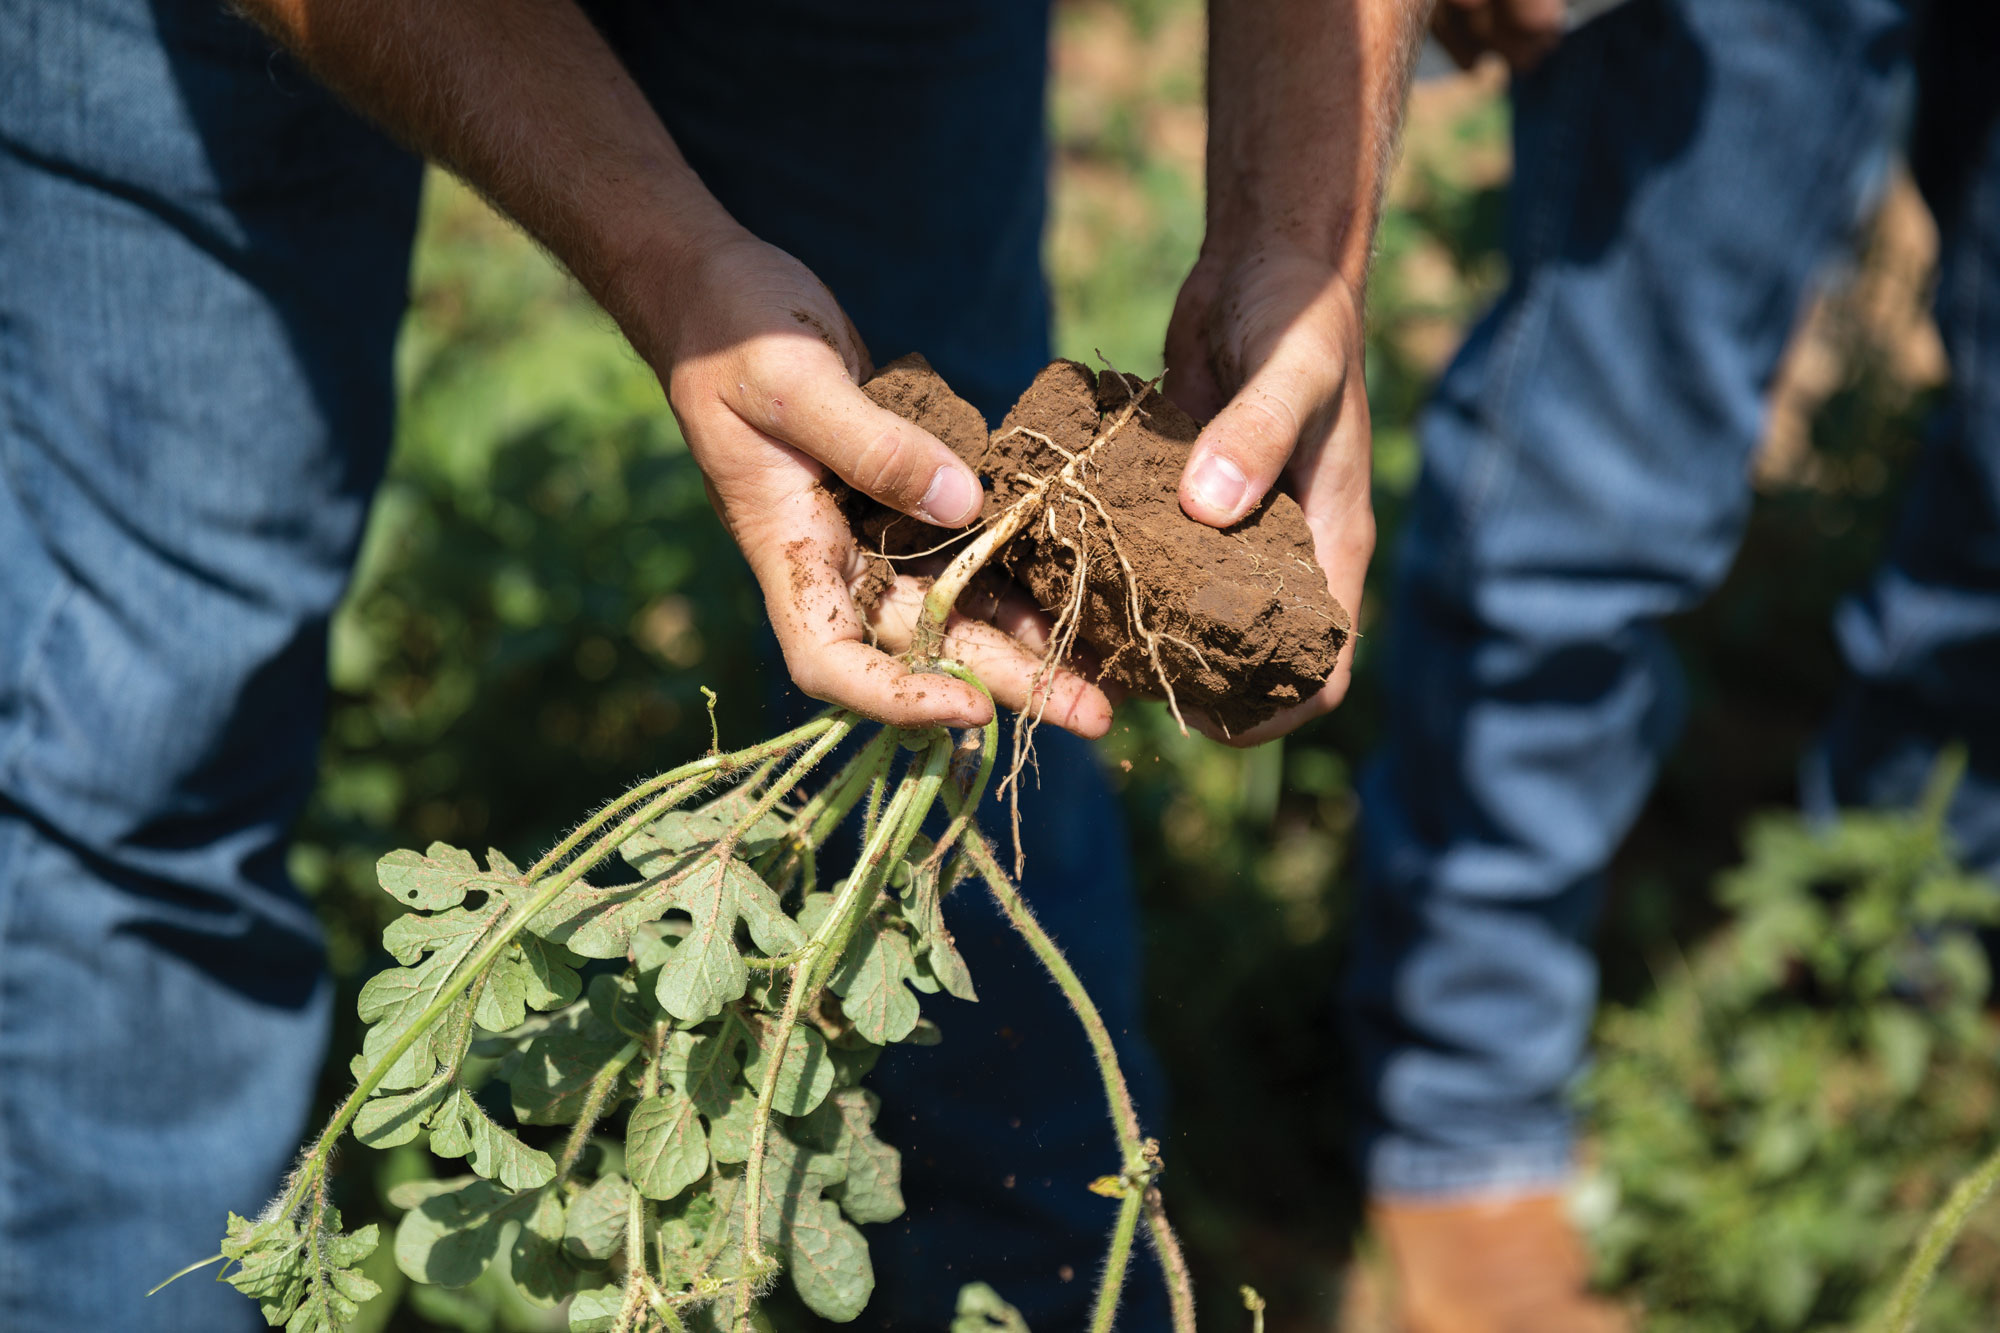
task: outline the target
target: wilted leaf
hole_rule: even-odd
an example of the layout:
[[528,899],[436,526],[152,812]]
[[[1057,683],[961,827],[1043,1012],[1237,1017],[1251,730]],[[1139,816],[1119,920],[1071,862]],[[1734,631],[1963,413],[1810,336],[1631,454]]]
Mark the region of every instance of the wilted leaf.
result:
[[746,1086],[739,1085],[721,1115],[709,1115],[709,1147],[712,1158],[720,1163],[740,1163],[746,1160],[758,1094]]
[[595,1287],[579,1292],[570,1306],[568,1327],[569,1333],[608,1333],[615,1328],[624,1306],[626,1292],[622,1285],[613,1284]]
[[574,891],[538,917],[530,929],[588,958],[623,958],[632,948],[634,930],[676,909],[692,918],[687,934],[660,960],[656,994],[664,1010],[683,1023],[703,1022],[746,993],[749,977],[734,936],[739,923],[745,924],[757,946],[767,954],[781,954],[801,947],[806,939],[770,889],[744,862],[696,851],[664,863],[642,884]]
[[838,1322],[850,1322],[862,1312],[875,1285],[867,1242],[831,1201],[820,1198],[803,1202],[787,1220],[785,1262],[792,1284],[805,1304],[821,1317]]
[[564,1252],[562,1244],[566,1223],[565,1210],[556,1190],[539,1190],[534,1210],[523,1220],[512,1247],[510,1271],[515,1286],[529,1301],[544,1307],[553,1306],[576,1291],[585,1278]]
[[[643,869],[661,854],[675,855],[711,845],[748,816],[758,797],[738,788],[699,808],[668,812],[645,827],[622,847],[624,858]],[[738,855],[753,860],[784,834],[785,822],[776,812],[766,811],[746,830],[738,844]]]
[[450,1180],[412,1182],[390,1192],[391,1203],[408,1209],[397,1228],[394,1256],[401,1271],[414,1280],[447,1287],[463,1286],[479,1278],[498,1253],[506,1220],[533,1215],[540,1191],[517,1195],[492,1182],[472,1176]]
[[973,1282],[960,1287],[954,1319],[948,1333],[1029,1333],[1028,1325],[1017,1309],[1007,1302],[990,1286],[983,1282]]
[[475,1017],[480,1026],[499,1033],[522,1025],[527,1010],[550,1011],[560,1009],[576,1001],[581,989],[581,978],[573,965],[577,959],[562,946],[525,933],[516,937],[494,962],[479,995]]
[[702,1188],[662,1206],[658,1211],[656,1243],[661,1265],[661,1278],[668,1287],[683,1286],[693,1281],[707,1262],[706,1250],[712,1223],[717,1214],[716,1200],[712,1191]]
[[976,1001],[977,995],[970,972],[945,923],[942,908],[943,893],[937,868],[919,865],[914,877],[915,892],[907,910],[911,922],[917,933],[918,953],[946,992],[961,1000]]
[[733,1018],[726,1018],[717,1032],[675,1031],[669,1039],[663,1069],[667,1081],[689,1098],[701,1113],[712,1118],[724,1114],[741,1085],[741,1066],[737,1051],[743,1036],[743,1026]]
[[[360,1018],[371,1025],[364,1038],[362,1053],[353,1063],[357,1078],[371,1070],[433,1001],[450,988],[455,973],[506,910],[498,902],[473,913],[458,907],[431,917],[415,913],[398,918],[384,931],[383,945],[405,965],[429,953],[421,965],[388,969],[371,978],[362,988],[356,1008]],[[392,1067],[379,1086],[388,1089],[412,1088],[427,1082],[440,1067],[439,1042],[450,1026],[447,1016],[421,1034]]]
[[353,1121],[353,1133],[358,1140],[371,1147],[382,1149],[409,1143],[430,1123],[435,1111],[454,1090],[449,1079],[439,1077],[426,1086],[414,1090],[376,1095],[362,1106]]
[[377,1285],[358,1271],[358,1266],[379,1244],[378,1228],[371,1223],[350,1234],[341,1234],[339,1212],[328,1207],[322,1215],[315,1256],[313,1239],[288,1220],[259,1224],[230,1213],[222,1253],[236,1265],[224,1279],[257,1302],[269,1324],[283,1324],[289,1333],[336,1333],[357,1315],[360,1305],[380,1293]]

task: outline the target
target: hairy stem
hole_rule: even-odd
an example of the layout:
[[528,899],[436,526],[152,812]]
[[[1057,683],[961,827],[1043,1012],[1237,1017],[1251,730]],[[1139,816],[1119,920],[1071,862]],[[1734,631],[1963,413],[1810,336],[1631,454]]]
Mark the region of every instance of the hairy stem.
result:
[[896,742],[894,730],[884,727],[845,762],[832,779],[809,799],[789,821],[787,840],[769,854],[769,865],[758,868],[771,871],[766,880],[775,886],[791,874],[795,866],[806,866],[809,877],[815,850],[837,829],[865,793],[876,774],[885,769],[894,753]]
[[1957,1185],[1928,1222],[1916,1249],[1898,1281],[1888,1306],[1874,1327],[1882,1333],[1909,1333],[1916,1328],[1920,1305],[1938,1271],[1969,1219],[2000,1181],[2000,1149],[1996,1149]]
[[[1058,985],[1084,1029],[1099,1070],[1112,1122],[1124,1157],[1123,1180],[1130,1188],[1156,1198],[1130,1201],[1135,1215],[1143,1206],[1168,1289],[1175,1333],[1195,1333],[1193,1291],[1184,1257],[1151,1183],[1158,1171],[1157,1148],[1144,1139],[1107,1025],[1068,961],[1033,914],[996,859],[988,841],[975,825],[965,833],[963,855],[986,883],[997,904]],[[956,813],[955,792],[946,788],[945,804]]]
[[804,1004],[810,1008],[839,965],[854,931],[874,903],[883,875],[908,849],[936,797],[949,762],[952,744],[948,733],[942,733],[925,753],[922,770],[907,770],[869,834],[854,869],[836,897],[817,937],[822,946],[811,961]]
[[559,1159],[556,1179],[565,1179],[575,1167],[588,1143],[611,1091],[627,1064],[639,1054],[641,1048],[638,1041],[630,1040],[602,1065],[592,1079]]
[[756,761],[748,757],[753,750],[768,754],[788,751],[814,734],[837,716],[839,709],[829,709],[797,728],[759,746],[732,754],[712,754],[647,780],[609,803],[591,816],[545,854],[525,876],[531,883],[548,872],[579,845],[618,814],[666,787],[693,778],[712,778],[725,775],[743,763]]
[[[1145,1192],[1143,1202],[1150,1237],[1169,1293],[1172,1319],[1176,1333],[1194,1333],[1195,1325],[1194,1287],[1191,1271],[1176,1234],[1166,1216],[1162,1194],[1157,1185],[1150,1185]],[[1261,1316],[1257,1333],[1261,1333]]]
[[986,695],[994,714],[981,730],[981,746],[977,769],[970,782],[963,785],[964,796],[929,858],[941,872],[947,855],[975,815],[989,783],[997,755],[999,710],[984,682],[959,662],[941,658],[935,664],[935,669],[973,685]]
[[820,738],[811,751],[822,755],[858,724],[852,715],[832,714],[805,724],[771,740],[726,755],[712,756],[645,783],[655,790],[672,778],[680,782],[647,802],[546,882],[529,881],[535,890],[461,966],[450,981],[362,1078],[316,1139],[292,1185],[272,1215],[274,1220],[291,1216],[325,1168],[334,1144],[398,1060],[457,1002],[474,978],[482,974],[537,916],[633,834],[705,784],[702,779],[787,753],[808,739]]
[[750,1333],[752,1300],[764,1266],[761,1232],[762,1214],[762,1175],[772,1107],[789,1040],[795,1028],[812,961],[810,957],[793,966],[786,1002],[771,1040],[773,1052],[762,1079],[753,1118],[744,1178],[747,1195],[745,1206],[744,1258],[737,1284],[736,1328],[742,1333]]
[[1110,1333],[1122,1291],[1141,1205],[1141,1193],[1135,1189],[1124,1197],[1115,1224],[1095,1300],[1089,1333]]

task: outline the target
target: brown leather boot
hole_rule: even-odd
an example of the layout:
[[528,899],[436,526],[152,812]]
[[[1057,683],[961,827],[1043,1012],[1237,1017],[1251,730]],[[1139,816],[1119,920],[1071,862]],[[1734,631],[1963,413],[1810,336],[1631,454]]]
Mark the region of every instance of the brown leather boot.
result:
[[1377,1198],[1371,1206],[1371,1221],[1394,1266],[1404,1333],[1630,1333],[1633,1323],[1618,1307],[1587,1293],[1587,1260],[1580,1239],[1568,1219],[1561,1196],[1553,1192],[1441,1200]]

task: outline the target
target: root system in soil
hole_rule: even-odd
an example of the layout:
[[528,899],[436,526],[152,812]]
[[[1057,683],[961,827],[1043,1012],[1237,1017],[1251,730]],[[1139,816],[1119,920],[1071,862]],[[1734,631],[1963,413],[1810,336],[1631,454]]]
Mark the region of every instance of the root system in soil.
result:
[[[988,491],[987,505],[967,540],[986,529],[1012,529],[960,602],[990,606],[1007,581],[1025,590],[1054,620],[1052,658],[1094,662],[1097,679],[1139,696],[1166,700],[1178,714],[1210,716],[1229,733],[1241,733],[1315,692],[1330,674],[1351,630],[1348,613],[1331,597],[1300,507],[1275,490],[1244,520],[1219,530],[1187,517],[1178,504],[1178,481],[1200,426],[1170,401],[1136,377],[1057,360],[1042,371],[996,431],[918,355],[886,365],[864,388],[875,402],[929,430],[974,467]],[[855,595],[865,609],[881,597],[897,560],[938,549],[950,534],[850,493],[846,506],[862,547],[875,558]]]

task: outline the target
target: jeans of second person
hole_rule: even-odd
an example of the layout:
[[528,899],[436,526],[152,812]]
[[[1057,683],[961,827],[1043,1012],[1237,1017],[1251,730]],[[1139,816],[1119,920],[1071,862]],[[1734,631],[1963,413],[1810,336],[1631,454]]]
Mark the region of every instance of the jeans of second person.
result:
[[[1366,1176],[1378,1193],[1423,1195],[1544,1186],[1568,1175],[1573,1154],[1564,1093],[1579,1069],[1597,985],[1589,941],[1608,859],[1636,816],[1679,725],[1679,683],[1659,621],[1698,602],[1724,575],[1748,517],[1748,466],[1764,420],[1764,394],[1815,270],[1844,243],[1881,168],[1910,74],[1910,16],[1891,0],[1639,0],[1580,30],[1514,90],[1516,170],[1507,236],[1510,285],[1453,362],[1419,425],[1424,457],[1393,600],[1390,735],[1364,778],[1363,893],[1345,1005],[1358,1063]],[[1953,819],[1966,853],[1987,865],[2000,858],[2000,725],[1990,685],[2000,674],[2000,139],[1993,117],[1990,20],[1941,4],[1932,14],[1944,53],[1981,42],[1986,61],[1919,58],[1918,173],[1945,231],[1940,313],[1956,377],[1953,403],[1911,489],[1909,518],[1880,577],[1840,613],[1840,637],[1857,685],[1818,762],[1822,789],[1846,800],[1906,798],[1946,739],[1968,739],[1973,763]]]
[[[393,337],[402,310],[419,166],[316,89],[252,31],[203,0],[28,0],[0,15],[0,459],[0,1329],[223,1330],[261,1326],[252,1301],[197,1276],[144,1299],[154,1281],[213,1248],[226,1209],[250,1214],[268,1200],[297,1141],[322,1052],[328,994],[315,924],[283,872],[285,831],[311,786],[324,686],[324,635],[388,448]],[[597,12],[726,204],[825,276],[877,351],[921,350],[996,413],[1046,357],[1048,307],[1038,263],[1046,11],[1007,3],[918,7],[882,0],[870,6],[674,8],[678,32],[647,34],[657,7]],[[1118,1160],[1085,1054],[1039,975],[997,952],[976,962],[986,1005],[948,1020],[945,1046],[884,1061],[885,1138],[905,1144],[910,1223],[874,1231],[883,1280],[872,1322],[941,1328],[959,1281],[990,1276],[1044,1328],[1078,1323],[1111,1205],[1082,1188]],[[1137,1031],[1136,944],[1117,813],[1084,748],[1044,757],[1057,783],[1024,799],[1038,895],[1119,1027]],[[921,172],[870,150],[885,128],[925,133]],[[973,899],[953,906],[970,955],[985,952],[990,921]]]

